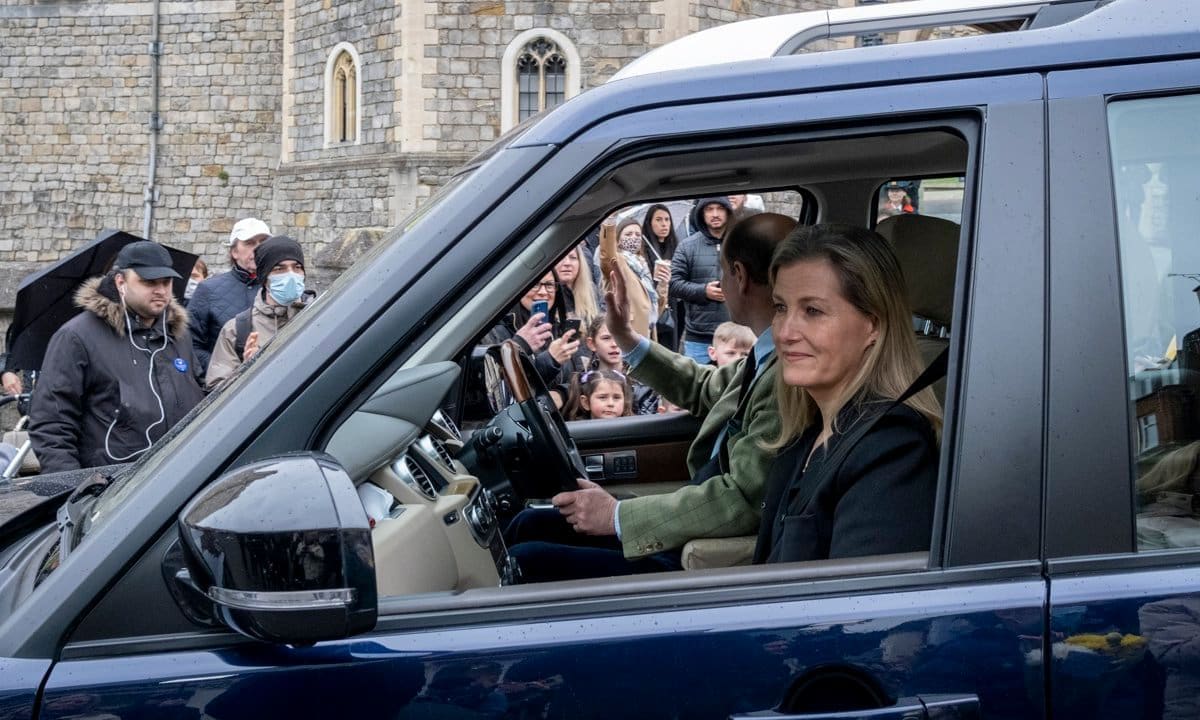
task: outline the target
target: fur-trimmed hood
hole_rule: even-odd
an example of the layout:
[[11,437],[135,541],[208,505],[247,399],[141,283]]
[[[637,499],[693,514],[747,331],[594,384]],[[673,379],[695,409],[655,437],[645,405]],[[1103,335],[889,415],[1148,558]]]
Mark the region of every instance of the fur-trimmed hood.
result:
[[[120,301],[112,275],[86,280],[76,291],[74,299],[76,306],[95,315],[106,322],[118,335],[124,337],[126,330],[126,324],[123,315],[124,309]],[[187,311],[173,296],[167,310],[170,337],[179,338],[188,328],[188,318]]]

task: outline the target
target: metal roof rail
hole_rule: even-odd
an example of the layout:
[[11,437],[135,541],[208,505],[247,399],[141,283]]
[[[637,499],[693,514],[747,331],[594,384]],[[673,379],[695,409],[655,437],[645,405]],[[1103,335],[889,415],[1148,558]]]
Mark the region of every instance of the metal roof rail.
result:
[[1038,22],[1038,26],[1069,21],[1099,6],[1098,0],[914,0],[910,2],[879,4],[772,16],[731,23],[688,35],[653,50],[635,60],[613,75],[613,80],[658,72],[794,54],[813,41],[851,35],[957,25],[976,25],[1018,20],[1028,28],[1044,9],[1054,7],[1061,11],[1052,23]]

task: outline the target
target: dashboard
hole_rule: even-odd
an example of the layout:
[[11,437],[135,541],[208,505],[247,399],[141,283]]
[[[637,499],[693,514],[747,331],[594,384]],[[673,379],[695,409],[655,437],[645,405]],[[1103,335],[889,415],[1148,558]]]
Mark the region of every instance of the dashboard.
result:
[[452,421],[439,411],[435,413],[420,435],[389,462],[357,485],[358,493],[371,524],[379,595],[386,596],[453,591],[517,583],[517,570],[504,545],[495,496],[455,458],[463,446],[463,437]]

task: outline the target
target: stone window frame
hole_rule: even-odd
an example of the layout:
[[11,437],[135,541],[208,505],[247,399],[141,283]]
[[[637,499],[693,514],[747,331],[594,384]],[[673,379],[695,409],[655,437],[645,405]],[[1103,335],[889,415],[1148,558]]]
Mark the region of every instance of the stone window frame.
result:
[[564,97],[569,100],[581,91],[581,57],[573,41],[561,32],[550,28],[532,28],[518,34],[508,45],[504,52],[501,65],[501,129],[502,133],[516,125],[518,120],[518,94],[517,65],[521,54],[526,45],[539,38],[543,38],[555,44],[566,60]]
[[[324,116],[324,144],[326,148],[345,145],[356,145],[362,143],[362,85],[363,67],[361,59],[355,47],[347,42],[340,42],[328,53],[324,76],[325,111]],[[339,126],[337,120],[341,98],[335,80],[339,59],[344,55],[349,55],[354,74],[354,92],[352,97],[348,99],[352,116],[353,128],[353,136],[343,141],[338,136]]]

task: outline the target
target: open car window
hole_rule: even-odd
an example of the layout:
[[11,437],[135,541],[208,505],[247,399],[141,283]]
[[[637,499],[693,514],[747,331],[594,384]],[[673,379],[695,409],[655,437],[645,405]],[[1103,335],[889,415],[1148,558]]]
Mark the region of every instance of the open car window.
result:
[[[517,583],[503,543],[503,527],[528,503],[544,503],[558,485],[521,478],[548,472],[539,462],[507,456],[534,442],[529,407],[517,403],[495,348],[516,336],[541,299],[552,313],[557,297],[544,297],[562,259],[578,252],[578,273],[591,272],[589,238],[606,219],[620,226],[626,219],[644,227],[647,212],[657,204],[669,208],[676,239],[697,230],[688,226],[697,199],[746,194],[748,212],[775,211],[805,222],[842,222],[869,228],[874,220],[861,210],[878,202],[880,189],[893,178],[929,178],[921,200],[937,214],[915,212],[878,222],[878,231],[891,242],[912,281],[913,331],[926,364],[947,348],[955,334],[954,302],[970,145],[963,129],[952,124],[895,130],[867,129],[809,139],[743,141],[685,149],[655,148],[600,172],[591,185],[550,217],[515,260],[495,269],[493,277],[415,354],[406,367],[452,359],[462,370],[461,380],[443,401],[444,415],[457,426],[453,434],[436,425],[369,476],[356,478],[364,495],[390,509],[376,524],[378,566],[388,569],[379,592],[396,597],[479,590]],[[592,479],[627,497],[673,492],[687,480],[687,449],[698,427],[661,413],[568,425],[568,442]],[[593,365],[589,351],[574,371],[576,379]],[[901,572],[928,566],[928,555],[915,566],[907,555]],[[548,394],[542,404],[547,408],[563,399]],[[945,399],[946,382],[934,387],[940,401]],[[734,562],[745,562],[750,537]],[[720,177],[739,176],[739,185],[731,187]],[[570,320],[577,312],[566,312],[554,322]]]

